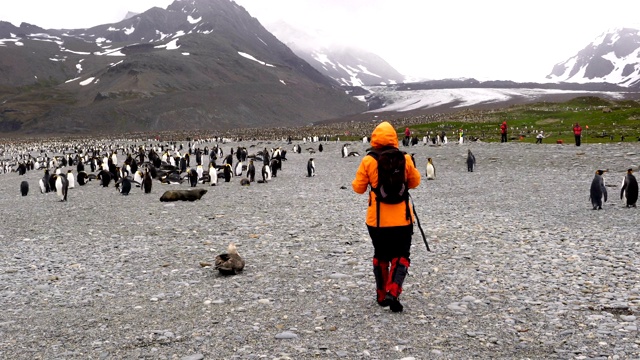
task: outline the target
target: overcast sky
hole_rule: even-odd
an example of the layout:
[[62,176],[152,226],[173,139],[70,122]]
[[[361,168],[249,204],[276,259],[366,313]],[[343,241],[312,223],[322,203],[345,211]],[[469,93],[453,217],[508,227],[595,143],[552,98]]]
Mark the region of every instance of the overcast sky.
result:
[[[640,28],[640,0],[610,0],[599,2],[567,0],[508,1],[500,0],[235,0],[261,22],[266,23],[282,20],[311,33],[320,32],[332,40],[356,45],[379,55],[406,76],[437,79],[455,77],[474,77],[481,80],[496,79],[500,80],[533,81],[541,80],[552,71],[552,66],[571,57],[608,29],[620,27]],[[24,21],[46,28],[81,28],[120,21],[128,11],[142,12],[154,6],[165,8],[174,0],[111,0],[104,2],[85,0],[22,0],[3,2],[0,20],[9,21],[17,25]]]

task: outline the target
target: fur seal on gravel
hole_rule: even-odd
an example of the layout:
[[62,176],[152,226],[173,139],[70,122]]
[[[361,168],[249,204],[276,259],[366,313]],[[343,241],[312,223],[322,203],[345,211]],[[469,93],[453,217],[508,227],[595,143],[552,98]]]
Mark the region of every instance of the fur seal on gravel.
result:
[[193,201],[201,199],[202,196],[207,193],[207,189],[192,189],[190,190],[171,190],[165,191],[165,193],[161,196],[160,200],[161,202],[184,201]]

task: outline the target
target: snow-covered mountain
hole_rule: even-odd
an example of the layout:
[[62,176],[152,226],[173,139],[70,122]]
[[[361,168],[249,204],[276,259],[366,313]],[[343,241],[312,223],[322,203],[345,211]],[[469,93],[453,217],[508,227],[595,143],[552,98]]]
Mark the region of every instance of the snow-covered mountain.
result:
[[281,21],[265,25],[265,27],[279,39],[292,49],[295,54],[306,61],[318,71],[335,80],[344,86],[383,85],[401,83],[405,81],[405,76],[401,74],[388,63],[378,55],[353,46],[347,46],[326,41],[320,33],[312,35]]
[[604,82],[627,87],[640,87],[640,29],[622,28],[608,31],[604,33],[577,54],[566,61],[556,64],[547,78],[553,81],[582,83],[597,82]]

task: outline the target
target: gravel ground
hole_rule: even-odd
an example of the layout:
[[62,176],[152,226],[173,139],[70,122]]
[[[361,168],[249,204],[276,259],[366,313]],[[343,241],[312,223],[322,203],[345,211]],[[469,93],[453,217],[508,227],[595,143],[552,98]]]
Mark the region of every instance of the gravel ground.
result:
[[[433,252],[428,253],[416,228],[410,272],[401,298],[406,310],[398,315],[376,305],[371,261],[372,249],[364,223],[367,197],[353,193],[350,185],[361,157],[340,158],[341,143],[324,143],[325,152],[294,154],[288,144],[273,142],[249,149],[250,153],[265,146],[282,146],[289,150],[281,172],[269,183],[241,187],[238,178],[208,189],[208,193],[197,202],[160,203],[159,197],[166,189],[187,189],[189,185],[163,185],[156,181],[149,196],[134,188],[126,198],[94,181],[69,191],[68,202],[62,203],[54,193],[40,194],[37,182],[43,172],[34,170],[21,177],[14,173],[0,175],[0,359],[303,359],[310,358],[379,359],[524,359],[617,359],[640,358],[637,315],[640,311],[639,209],[625,208],[619,198],[620,184],[627,168],[640,166],[640,144],[533,145],[516,143],[405,147],[414,154],[424,180],[412,194]],[[243,274],[225,278],[199,262],[211,262],[233,240],[247,264]],[[602,211],[590,210],[589,185],[597,168],[610,169],[604,176],[611,196]],[[424,181],[426,158],[433,157],[438,179]],[[471,148],[478,161],[475,173],[466,172],[466,151]],[[306,178],[306,161],[313,155],[318,175]],[[28,197],[20,197],[19,183],[26,178],[32,187]],[[352,143],[350,150],[365,153],[363,144]],[[225,153],[238,143],[223,144]]]

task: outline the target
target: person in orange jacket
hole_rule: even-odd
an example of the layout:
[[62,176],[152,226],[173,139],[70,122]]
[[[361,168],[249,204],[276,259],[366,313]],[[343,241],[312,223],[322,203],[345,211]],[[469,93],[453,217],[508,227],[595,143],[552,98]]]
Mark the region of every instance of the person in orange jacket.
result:
[[[402,291],[402,286],[410,264],[410,251],[414,217],[408,203],[390,204],[378,202],[374,191],[370,189],[366,219],[366,224],[374,248],[373,267],[376,283],[377,304],[384,307],[389,306],[393,312],[401,312],[403,307],[398,298]],[[359,194],[364,194],[370,186],[371,189],[378,187],[378,179],[377,160],[371,156],[364,156],[361,162],[352,183],[353,190]],[[390,123],[385,121],[378,125],[374,130],[371,137],[371,144],[374,149],[389,147],[398,148],[398,135]],[[404,154],[405,160],[405,180],[409,189],[416,188],[420,183],[420,173],[416,168],[409,154]],[[380,206],[378,220],[378,210],[376,206]]]

